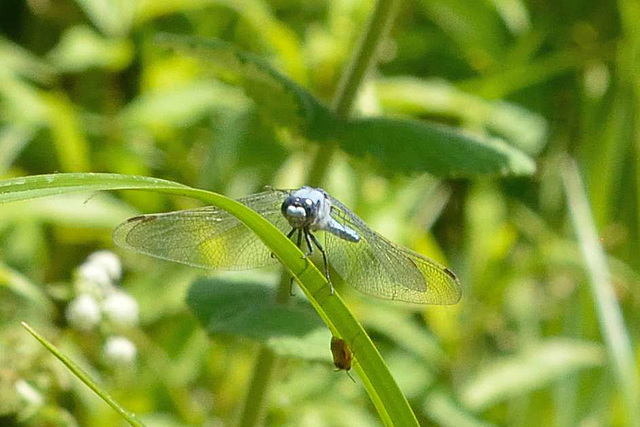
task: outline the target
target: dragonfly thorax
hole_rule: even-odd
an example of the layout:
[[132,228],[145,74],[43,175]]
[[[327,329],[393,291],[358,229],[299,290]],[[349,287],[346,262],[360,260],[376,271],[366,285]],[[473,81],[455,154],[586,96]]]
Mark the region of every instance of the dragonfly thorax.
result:
[[312,230],[324,229],[330,218],[330,205],[325,196],[324,191],[308,187],[303,187],[288,196],[283,202],[281,208],[281,212],[293,228],[308,228]]

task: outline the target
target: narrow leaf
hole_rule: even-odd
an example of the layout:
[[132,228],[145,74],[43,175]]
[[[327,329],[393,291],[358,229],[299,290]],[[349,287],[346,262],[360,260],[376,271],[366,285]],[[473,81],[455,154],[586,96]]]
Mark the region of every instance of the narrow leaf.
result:
[[117,412],[132,426],[141,426],[145,425],[141,421],[137,419],[136,415],[126,410],[95,382],[85,371],[59,351],[54,345],[41,336],[25,322],[22,322],[23,327],[33,336],[57,358],[79,379],[93,391],[103,400]]
[[562,176],[571,218],[585,262],[585,267],[590,277],[589,284],[602,335],[606,345],[612,370],[615,375],[624,396],[628,415],[630,420],[629,425],[640,425],[640,378],[634,356],[630,337],[625,325],[620,306],[616,298],[605,253],[602,247],[576,163],[572,161],[566,161],[562,170]]
[[493,362],[485,367],[462,388],[460,399],[466,407],[474,411],[479,411],[504,400],[547,386],[566,375],[576,372],[581,369],[596,367],[603,365],[603,356],[602,348],[597,344],[589,342],[567,339],[549,339],[539,345],[514,356]]

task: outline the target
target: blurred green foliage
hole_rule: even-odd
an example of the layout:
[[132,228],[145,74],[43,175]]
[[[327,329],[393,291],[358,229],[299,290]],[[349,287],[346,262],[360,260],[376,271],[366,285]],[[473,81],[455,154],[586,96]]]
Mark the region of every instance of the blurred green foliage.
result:
[[[463,301],[452,307],[417,307],[375,301],[339,287],[374,339],[422,424],[456,425],[635,424],[628,393],[637,393],[640,281],[640,33],[640,9],[635,0],[538,2],[519,0],[418,0],[402,2],[390,39],[383,42],[379,62],[360,92],[352,122],[334,122],[329,110],[343,69],[351,56],[373,7],[371,0],[300,2],[285,0],[75,0],[3,1],[0,46],[0,176],[4,178],[54,172],[113,172],[165,178],[235,197],[255,192],[267,184],[286,188],[300,186],[329,140],[338,141],[319,183],[384,235],[449,265],[463,284]],[[140,307],[140,326],[121,330],[138,348],[138,363],[127,369],[115,369],[100,356],[106,330],[83,332],[72,329],[64,316],[78,268],[92,250],[112,248],[111,230],[128,215],[194,207],[194,201],[147,192],[66,196],[0,206],[0,424],[113,425],[121,419],[52,358],[21,328],[20,321],[28,321],[149,425],[228,424],[237,418],[265,328],[246,335],[247,316],[204,330],[189,309],[194,303],[232,297],[208,282],[185,290],[202,272],[120,251],[126,270],[120,286],[135,297]],[[327,338],[323,354],[315,342],[297,351],[270,340],[280,355],[267,402],[268,425],[370,425],[379,422],[362,386],[333,371]],[[517,154],[521,173],[532,172],[531,157],[538,168],[532,177],[478,177],[476,157],[463,150],[455,158],[470,178],[449,178],[447,135],[431,138],[428,131],[444,125],[460,130],[454,137]],[[159,32],[220,39],[225,51],[199,58],[188,51],[171,51],[157,39]],[[567,168],[566,156],[577,158],[591,204],[585,209],[567,205],[561,172]],[[240,291],[257,288],[251,299],[270,294],[271,271],[233,274]],[[618,376],[620,357],[610,339],[620,333],[630,341],[632,371],[625,377]],[[599,243],[605,250],[610,276],[602,279],[584,259]],[[575,238],[588,224],[570,219],[568,212],[594,217],[600,242]],[[612,301],[600,301],[590,282],[612,287]],[[250,56],[236,69],[228,54],[230,50]],[[620,307],[623,322],[612,326],[606,312]]]

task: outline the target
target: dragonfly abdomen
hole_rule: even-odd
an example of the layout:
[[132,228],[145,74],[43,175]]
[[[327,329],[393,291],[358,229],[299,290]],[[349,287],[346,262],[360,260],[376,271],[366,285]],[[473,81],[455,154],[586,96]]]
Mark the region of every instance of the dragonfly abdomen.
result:
[[325,230],[333,234],[342,239],[355,243],[360,241],[360,235],[354,230],[339,223],[332,218],[327,225]]

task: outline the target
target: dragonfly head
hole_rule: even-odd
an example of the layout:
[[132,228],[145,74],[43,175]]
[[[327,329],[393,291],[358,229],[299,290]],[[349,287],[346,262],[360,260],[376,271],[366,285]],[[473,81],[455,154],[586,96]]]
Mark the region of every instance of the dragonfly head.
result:
[[301,228],[310,226],[314,221],[317,215],[318,207],[312,199],[290,195],[284,201],[281,207],[281,211],[283,215],[288,221],[293,228]]

